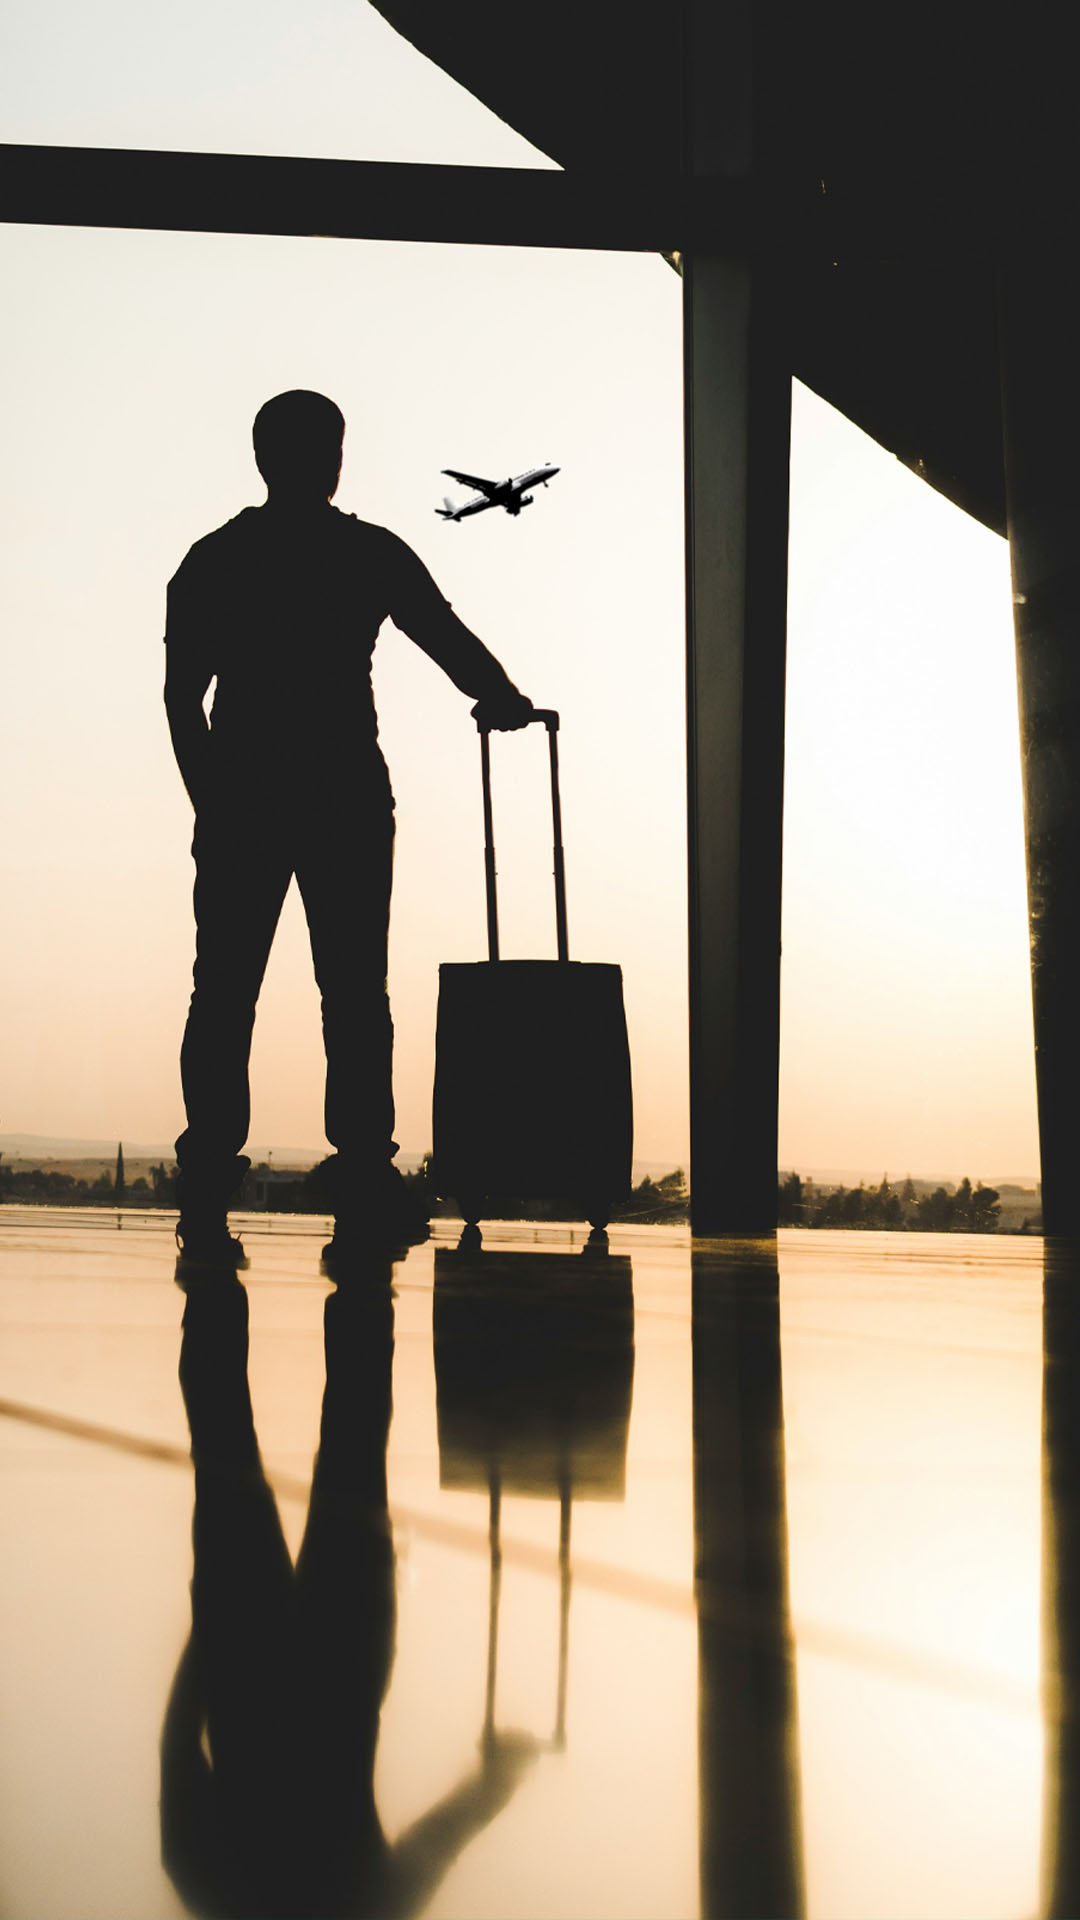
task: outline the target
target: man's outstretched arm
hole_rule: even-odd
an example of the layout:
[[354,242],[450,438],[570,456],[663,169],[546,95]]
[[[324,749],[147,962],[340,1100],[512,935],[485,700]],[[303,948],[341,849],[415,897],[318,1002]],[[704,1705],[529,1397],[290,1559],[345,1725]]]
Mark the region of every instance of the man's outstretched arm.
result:
[[477,702],[473,715],[496,730],[515,730],[529,724],[534,703],[515,686],[497,659],[474,633],[460,620],[417,555],[405,543],[395,540],[396,564],[390,614],[395,624],[438,664],[456,686]]

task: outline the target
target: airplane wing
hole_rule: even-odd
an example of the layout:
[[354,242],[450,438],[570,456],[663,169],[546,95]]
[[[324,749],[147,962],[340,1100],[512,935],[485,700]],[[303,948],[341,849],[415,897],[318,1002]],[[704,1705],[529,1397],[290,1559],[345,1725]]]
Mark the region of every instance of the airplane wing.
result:
[[460,483],[486,495],[492,495],[502,483],[481,478],[445,468],[442,472]]

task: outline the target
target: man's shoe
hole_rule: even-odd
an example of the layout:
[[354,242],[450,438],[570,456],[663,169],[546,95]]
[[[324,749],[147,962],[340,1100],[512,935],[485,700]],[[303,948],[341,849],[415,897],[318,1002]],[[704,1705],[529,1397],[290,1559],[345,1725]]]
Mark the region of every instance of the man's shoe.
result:
[[416,1245],[427,1240],[430,1233],[429,1208],[413,1183],[407,1183],[399,1171],[391,1166],[379,1192],[373,1200],[371,1229],[392,1239],[397,1244]]
[[[230,1235],[228,1229],[228,1209],[230,1198],[238,1188],[251,1164],[246,1155],[220,1155],[215,1158],[199,1157],[178,1169],[176,1192],[179,1215],[175,1232],[182,1258],[190,1264],[211,1267],[247,1268],[248,1264],[241,1241]],[[178,1150],[186,1137],[181,1135]]]
[[355,1182],[335,1209],[335,1233],[332,1245],[362,1253],[391,1248],[403,1249],[427,1241],[430,1232],[428,1208],[413,1186],[407,1183],[396,1168],[390,1167],[375,1180]]

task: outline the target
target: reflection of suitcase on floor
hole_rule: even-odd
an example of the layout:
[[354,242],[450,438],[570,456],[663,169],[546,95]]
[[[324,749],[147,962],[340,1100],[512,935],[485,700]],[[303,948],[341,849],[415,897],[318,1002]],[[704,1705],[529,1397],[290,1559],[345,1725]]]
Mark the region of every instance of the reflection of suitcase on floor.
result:
[[501,1518],[503,1497],[512,1495],[559,1501],[559,1634],[554,1747],[565,1745],[571,1581],[571,1512],[573,1500],[623,1501],[635,1361],[632,1265],[626,1257],[536,1253],[467,1253],[435,1248],[433,1330],[440,1487],[489,1493],[490,1584],[484,1738],[494,1738],[497,1657],[502,1579]]
[[494,1477],[506,1493],[551,1499],[564,1493],[577,1499],[622,1501],[634,1373],[634,1311],[631,1261],[622,1256],[506,1251],[467,1253],[439,1247],[435,1251],[433,1329],[440,1478],[442,1488],[481,1489]]
[[433,1173],[439,1193],[455,1197],[468,1223],[479,1218],[485,1197],[572,1201],[595,1226],[605,1225],[611,1208],[628,1194],[631,1180],[632,1104],[629,1052],[619,966],[571,962],[568,956],[557,751],[558,714],[538,711],[535,718],[547,725],[551,765],[558,959],[501,961],[499,954],[488,732],[481,729],[489,960],[473,964],[442,964],[440,971],[433,1120]]

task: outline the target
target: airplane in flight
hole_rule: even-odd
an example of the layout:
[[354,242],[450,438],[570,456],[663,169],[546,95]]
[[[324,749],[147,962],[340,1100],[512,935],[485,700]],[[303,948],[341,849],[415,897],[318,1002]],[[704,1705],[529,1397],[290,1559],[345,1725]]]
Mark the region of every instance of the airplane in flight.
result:
[[491,507],[501,506],[512,516],[517,516],[523,507],[533,504],[533,496],[528,490],[539,485],[547,486],[549,480],[561,470],[548,464],[502,481],[492,481],[453,470],[442,470],[445,475],[472,489],[482,497],[472,499],[457,507],[445,496],[443,506],[435,509],[436,513],[445,520],[456,522]]

